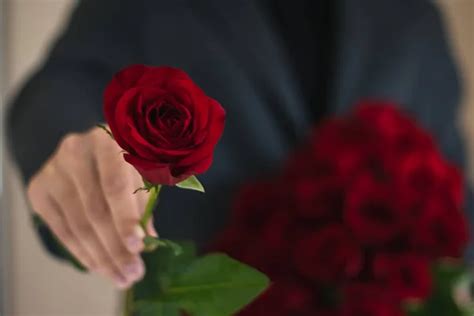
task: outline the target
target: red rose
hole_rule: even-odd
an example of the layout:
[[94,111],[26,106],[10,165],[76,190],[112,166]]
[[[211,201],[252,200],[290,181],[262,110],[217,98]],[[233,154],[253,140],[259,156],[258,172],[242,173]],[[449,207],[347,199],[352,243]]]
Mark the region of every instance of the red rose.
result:
[[357,173],[367,168],[371,168],[374,160],[381,159],[383,152],[383,145],[379,138],[378,134],[374,132],[370,125],[363,124],[359,121],[351,119],[334,119],[326,122],[320,128],[316,130],[311,143],[311,147],[314,155],[318,162],[323,162],[334,170],[336,175],[344,179],[349,180]]
[[355,108],[355,116],[360,120],[360,124],[370,126],[379,137],[384,139],[384,147],[395,154],[402,154],[413,150],[420,151],[432,150],[435,148],[433,140],[431,136],[417,126],[415,121],[399,110],[396,104],[388,101],[382,101],[366,100],[358,103]]
[[300,274],[313,280],[328,283],[356,275],[360,271],[362,264],[362,256],[360,248],[353,237],[344,226],[336,224],[330,224],[325,227],[306,236],[296,244],[293,256],[295,265]]
[[444,192],[439,192],[430,197],[425,203],[421,218],[412,229],[413,233],[412,241],[414,246],[417,251],[428,254],[435,258],[444,257],[461,257],[466,246],[469,240],[468,224],[462,210],[458,209],[455,202]]
[[401,300],[408,299],[424,299],[430,295],[432,284],[430,268],[427,259],[420,256],[409,254],[380,254],[375,257],[373,269],[375,277],[384,287],[388,291],[393,294],[396,298]]
[[[398,164],[397,186],[401,189],[406,198],[411,198],[414,203],[421,200],[430,199],[434,192],[435,192],[450,179],[452,170],[449,167],[436,152],[422,153],[414,152],[403,157]],[[452,191],[459,190],[460,185],[455,185],[455,188],[445,188]],[[459,193],[452,192],[457,197]],[[454,180],[452,184],[454,185]]]
[[124,156],[125,160],[135,167],[145,180],[154,184],[174,185],[192,175],[203,173],[209,168],[212,162],[214,148],[223,133],[225,118],[225,112],[218,102],[207,96],[190,78],[187,74],[180,70],[168,67],[154,67],[142,65],[135,65],[126,68],[115,75],[105,90],[104,99],[104,110],[106,120],[116,141],[126,152]]
[[357,283],[355,284],[350,284],[344,288],[344,299],[340,315],[343,316],[405,316],[405,313],[401,311],[400,305],[398,302],[388,295],[386,289],[377,285],[369,283]]
[[370,174],[365,174],[360,176],[348,190],[348,194],[346,200],[346,204],[344,212],[344,220],[350,228],[359,241],[366,245],[382,245],[394,239],[400,234],[407,224],[406,222],[407,212],[397,206],[397,202],[394,198],[392,190],[386,184],[377,182]]

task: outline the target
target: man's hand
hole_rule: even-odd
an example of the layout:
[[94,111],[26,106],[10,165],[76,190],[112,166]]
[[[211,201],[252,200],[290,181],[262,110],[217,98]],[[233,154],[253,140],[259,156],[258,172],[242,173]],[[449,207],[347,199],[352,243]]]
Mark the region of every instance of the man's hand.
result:
[[[144,276],[144,265],[139,255],[144,246],[142,239],[144,234],[139,225],[139,219],[145,207],[147,196],[145,192],[132,193],[143,184],[140,176],[122,157],[120,148],[113,139],[102,130],[95,128],[84,134],[70,134],[64,137],[56,151],[32,179],[28,186],[28,195],[32,208],[48,225],[54,233],[76,258],[87,268],[111,278],[121,288],[126,288]],[[151,224],[148,229],[150,234],[157,235]]]

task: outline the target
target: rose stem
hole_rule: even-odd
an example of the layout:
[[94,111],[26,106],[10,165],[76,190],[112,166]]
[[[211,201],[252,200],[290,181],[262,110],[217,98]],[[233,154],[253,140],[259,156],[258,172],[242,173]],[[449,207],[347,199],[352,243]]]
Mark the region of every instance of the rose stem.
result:
[[[153,211],[157,205],[159,200],[159,196],[161,188],[161,185],[151,186],[149,193],[150,193],[146,206],[145,211],[140,221],[140,225],[147,236],[149,236],[147,228],[148,221],[149,221],[153,213]],[[126,291],[125,297],[124,312],[124,316],[133,316],[134,307],[133,306],[133,287]]]
[[159,195],[161,190],[161,185],[155,185],[150,188],[150,193],[147,204],[146,205],[145,211],[140,221],[140,224],[144,231],[147,236],[148,236],[147,224],[151,217],[153,213],[153,211],[158,203],[159,199]]

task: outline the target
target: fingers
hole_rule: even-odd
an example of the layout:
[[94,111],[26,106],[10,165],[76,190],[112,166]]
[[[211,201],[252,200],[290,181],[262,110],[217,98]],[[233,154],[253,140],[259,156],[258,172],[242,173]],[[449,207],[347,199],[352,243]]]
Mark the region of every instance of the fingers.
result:
[[54,178],[54,182],[49,183],[49,187],[54,194],[54,198],[69,227],[76,238],[94,261],[96,267],[95,271],[99,272],[113,279],[120,288],[126,287],[130,282],[117,264],[115,258],[112,257],[105,246],[100,239],[91,222],[86,215],[81,201],[79,192],[73,182],[65,176],[63,172],[60,172],[61,175]]
[[42,189],[38,182],[41,179],[35,178],[30,183],[27,194],[33,209],[44,221],[55,235],[83,266],[90,270],[94,270],[96,266],[94,261],[88,253],[82,246],[72,232],[64,218],[58,206],[49,194]]
[[[32,180],[28,189],[28,195],[33,208],[45,221],[53,232],[80,262],[90,270],[96,271],[113,279],[119,287],[127,287],[144,276],[144,265],[139,255],[144,247],[143,241],[144,233],[138,224],[149,195],[143,192],[132,194],[138,187],[144,186],[140,177],[133,168],[124,161],[117,144],[101,131],[97,129],[84,134],[70,134],[61,142],[56,152]],[[157,236],[151,220],[147,228],[148,233]]]
[[116,144],[102,144],[103,150],[95,152],[95,158],[99,180],[105,200],[111,212],[112,219],[118,233],[125,247],[133,254],[144,249],[143,238],[143,232],[139,226],[139,222],[141,214],[138,198],[133,193],[137,188],[137,179],[140,179],[138,173],[130,166],[123,159]]
[[[70,203],[82,204],[82,211],[81,218],[72,218],[71,220],[77,223],[84,222],[83,225],[88,225],[88,229],[92,230],[97,238],[90,240],[91,246],[95,250],[99,250],[103,252],[99,265],[109,276],[111,271],[116,274],[117,270],[119,271],[118,275],[112,274],[119,287],[127,287],[144,276],[144,265],[139,255],[138,251],[134,253],[129,252],[125,247],[122,242],[112,219],[111,212],[106,202],[101,189],[97,175],[93,166],[92,157],[88,156],[91,161],[78,160],[74,167],[75,173],[70,175],[69,183],[66,187],[75,187],[77,192],[75,197],[76,201]],[[72,215],[76,213],[71,210]]]

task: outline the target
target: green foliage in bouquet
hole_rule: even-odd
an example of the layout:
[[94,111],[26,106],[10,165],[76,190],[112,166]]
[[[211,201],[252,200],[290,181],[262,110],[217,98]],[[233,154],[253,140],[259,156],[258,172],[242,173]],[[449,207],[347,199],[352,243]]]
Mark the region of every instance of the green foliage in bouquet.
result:
[[407,304],[406,308],[409,316],[474,316],[474,305],[472,299],[472,284],[473,279],[467,268],[463,265],[454,262],[444,261],[437,264],[433,267],[433,275],[434,287],[431,296],[424,302],[415,302]]

